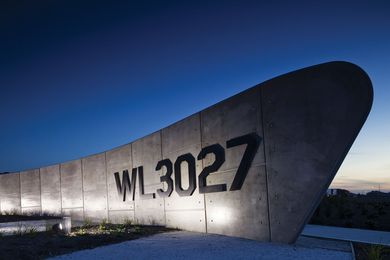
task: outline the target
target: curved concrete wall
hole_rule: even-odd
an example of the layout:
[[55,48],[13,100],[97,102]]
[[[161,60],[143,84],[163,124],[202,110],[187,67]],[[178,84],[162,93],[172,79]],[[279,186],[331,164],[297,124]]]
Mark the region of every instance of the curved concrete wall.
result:
[[[372,101],[372,88],[368,76],[355,65],[343,62],[332,62],[311,67],[284,75],[258,85],[163,129],[126,145],[108,151],[65,163],[22,172],[0,175],[0,208],[2,212],[13,210],[25,212],[50,212],[71,215],[73,219],[99,221],[106,219],[112,222],[120,222],[129,219],[140,224],[158,224],[192,231],[207,232],[274,242],[293,242],[313,212],[330,183],[368,115]],[[127,184],[126,172],[129,180]]]

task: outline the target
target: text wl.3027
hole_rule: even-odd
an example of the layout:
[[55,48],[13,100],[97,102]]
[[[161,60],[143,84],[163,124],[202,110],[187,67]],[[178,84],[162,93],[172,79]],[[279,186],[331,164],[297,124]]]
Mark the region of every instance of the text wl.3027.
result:
[[[123,201],[125,201],[127,192],[131,195],[131,199],[135,200],[135,193],[137,174],[138,172],[139,188],[139,194],[141,199],[152,199],[156,197],[156,193],[161,197],[168,197],[172,194],[173,190],[180,196],[191,196],[197,188],[196,173],[196,159],[190,152],[177,157],[174,163],[169,159],[160,160],[156,165],[155,170],[158,171],[165,167],[166,171],[165,175],[160,177],[160,181],[166,184],[166,189],[157,189],[155,193],[145,193],[144,186],[144,178],[143,165],[132,169],[131,178],[127,169],[122,172],[122,182],[120,179],[119,172],[114,173],[118,194],[123,197]],[[260,144],[262,138],[255,133],[252,133],[231,139],[226,142],[227,149],[242,145],[246,145],[243,155],[231,186],[228,190],[232,191],[241,189]],[[209,174],[213,173],[218,171],[225,161],[225,149],[218,143],[203,148],[197,156],[197,160],[201,160],[210,154],[214,154],[215,161],[210,165],[203,168],[198,177],[199,193],[203,193],[222,192],[227,191],[227,184],[222,184],[208,185],[206,180]],[[183,189],[181,177],[182,176],[181,167],[182,163],[186,163],[188,167],[188,176],[189,184],[187,189]],[[174,182],[171,175],[174,174]]]

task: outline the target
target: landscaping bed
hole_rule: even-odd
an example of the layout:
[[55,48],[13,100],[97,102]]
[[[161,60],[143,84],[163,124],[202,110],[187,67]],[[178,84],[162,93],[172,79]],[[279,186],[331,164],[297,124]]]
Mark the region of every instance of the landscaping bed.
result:
[[0,236],[0,259],[40,259],[68,253],[79,250],[93,248],[101,246],[139,238],[173,230],[160,226],[151,226],[133,225],[129,223],[123,224],[112,224],[103,222],[98,225],[84,225],[80,227],[72,228],[72,232],[68,234],[53,231],[41,232],[28,232],[11,236]]

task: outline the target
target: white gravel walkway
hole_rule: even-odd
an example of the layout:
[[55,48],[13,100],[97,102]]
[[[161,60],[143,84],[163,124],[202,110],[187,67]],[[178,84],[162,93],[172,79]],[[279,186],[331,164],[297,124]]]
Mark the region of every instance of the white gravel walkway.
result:
[[314,259],[318,260],[325,259],[330,259],[334,260],[339,259],[352,259],[352,254],[348,252],[301,246],[283,245],[279,244],[263,243],[255,241],[218,235],[180,231],[160,234],[141,239],[128,241],[117,244],[105,246],[89,250],[84,250],[53,258],[54,259],[160,259],[245,259]]

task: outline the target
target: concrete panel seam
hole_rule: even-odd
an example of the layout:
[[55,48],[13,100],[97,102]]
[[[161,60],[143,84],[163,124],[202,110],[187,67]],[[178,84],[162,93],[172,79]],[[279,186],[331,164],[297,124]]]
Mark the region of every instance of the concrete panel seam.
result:
[[[131,165],[134,169],[134,162],[133,153],[133,149],[132,145],[134,144],[130,143],[130,157]],[[134,204],[133,210],[134,208],[134,220],[136,220],[136,206],[134,202],[133,206]],[[129,170],[131,170],[130,168]]]
[[59,169],[59,173],[60,187],[60,208],[61,206],[60,210],[62,214],[63,211],[62,200],[62,190],[61,175],[61,164],[58,165]]
[[80,159],[81,167],[80,166],[81,170],[81,178],[82,190],[81,188],[82,193],[82,197],[83,207],[82,205],[83,213],[83,218],[85,222],[85,214],[84,203],[85,205],[84,200],[84,171],[83,166],[84,168],[83,159]]
[[[163,152],[163,141],[162,130],[159,130],[160,136],[160,144],[161,150],[160,148],[161,154],[161,161],[164,157],[163,156],[164,153]],[[167,218],[166,213],[165,202],[165,198],[163,198],[163,203],[164,217],[164,221],[166,227],[167,224]]]
[[42,190],[41,175],[41,170],[40,168],[38,169],[39,173],[39,185],[40,193],[39,191],[40,197],[40,202],[41,214],[43,213],[42,210]]
[[[202,112],[198,112],[199,116],[199,130],[200,134],[201,150],[203,147],[203,136],[202,119]],[[204,206],[205,225],[205,233],[208,233],[208,229],[207,212],[207,207],[206,198],[205,194],[203,194]],[[201,160],[201,167],[203,170],[204,166],[204,160]]]
[[259,95],[260,109],[261,123],[262,127],[263,143],[264,160],[266,183],[267,204],[268,214],[267,213],[268,218],[269,241],[272,241],[271,227],[270,210],[270,205],[268,184],[268,180],[267,161],[266,151],[265,138],[265,129],[263,111],[263,101],[262,88],[260,87]]
[[107,160],[107,152],[104,152],[105,162],[105,176],[106,192],[106,202],[107,200],[106,209],[106,217],[108,221],[109,215],[109,202],[108,195],[109,197],[108,192],[108,182],[107,177],[108,173]]
[[20,212],[22,208],[22,195],[21,180],[21,175],[19,171],[19,187],[20,191],[19,189],[20,203]]
[[1,204],[2,198],[2,192],[0,188],[0,214],[2,214],[2,208]]

